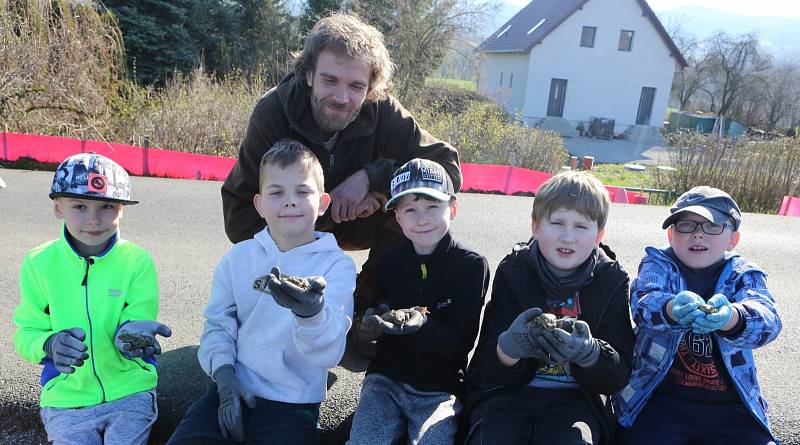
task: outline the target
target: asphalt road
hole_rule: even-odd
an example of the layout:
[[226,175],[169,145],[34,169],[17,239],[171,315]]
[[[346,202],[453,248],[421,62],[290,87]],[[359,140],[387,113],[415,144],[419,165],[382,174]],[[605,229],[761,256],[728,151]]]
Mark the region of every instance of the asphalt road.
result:
[[[153,431],[152,443],[160,443],[190,401],[203,393],[205,381],[194,356],[202,326],[202,311],[208,300],[212,273],[216,263],[231,246],[224,235],[218,182],[209,182],[136,177],[134,181],[134,197],[142,204],[127,207],[121,226],[123,237],[140,244],[151,252],[158,268],[161,291],[160,320],[172,326],[174,336],[161,342],[165,352],[161,359],[159,393],[162,419]],[[23,362],[16,353],[11,340],[14,329],[11,320],[13,310],[18,302],[18,271],[25,252],[34,246],[58,236],[59,224],[53,216],[48,195],[52,173],[11,170],[0,170],[8,188],[0,188],[0,428],[0,444],[31,444],[44,442],[37,411],[40,367]],[[800,412],[797,408],[798,388],[791,376],[800,363],[800,341],[798,327],[800,285],[796,276],[800,252],[800,218],[744,214],[739,252],[753,259],[769,273],[769,284],[776,298],[785,327],[779,339],[756,352],[760,380],[770,407],[771,419],[779,437],[785,444],[800,444]],[[452,227],[456,237],[485,255],[489,260],[492,272],[514,243],[529,238],[531,198],[472,194],[463,194],[459,196],[460,211]],[[666,237],[659,225],[668,212],[666,207],[613,204],[605,238],[626,269],[634,276],[645,246],[666,244]],[[359,384],[363,376],[363,361],[349,360],[329,374],[328,402],[323,406],[321,423],[328,428],[338,425],[351,413],[357,401]],[[326,443],[336,443],[341,437],[334,431],[326,435]],[[366,257],[361,251],[352,255],[359,265]]]

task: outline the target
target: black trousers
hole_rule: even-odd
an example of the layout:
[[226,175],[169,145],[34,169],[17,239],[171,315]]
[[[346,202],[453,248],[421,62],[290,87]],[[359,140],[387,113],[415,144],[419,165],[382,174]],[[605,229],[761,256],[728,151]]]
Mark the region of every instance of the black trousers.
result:
[[472,408],[470,419],[470,427],[466,442],[469,445],[501,444],[506,445],[575,445],[598,444],[600,440],[600,425],[583,393],[577,389],[540,389],[527,387],[510,390],[488,398]]
[[293,404],[256,398],[256,408],[251,410],[242,402],[246,442],[238,442],[223,438],[218,421],[218,411],[219,401],[216,386],[213,386],[205,395],[192,404],[169,440],[167,445],[184,445],[265,444],[317,445],[320,438],[318,422],[319,414],[319,404]]

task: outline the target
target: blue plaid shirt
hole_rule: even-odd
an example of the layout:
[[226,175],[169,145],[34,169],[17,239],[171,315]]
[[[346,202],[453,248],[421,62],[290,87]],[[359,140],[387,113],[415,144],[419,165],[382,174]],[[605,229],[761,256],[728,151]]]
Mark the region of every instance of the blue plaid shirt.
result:
[[[686,289],[686,283],[678,265],[664,250],[648,247],[639,268],[639,273],[631,286],[631,309],[633,318],[637,326],[633,369],[629,384],[612,398],[619,421],[624,427],[630,427],[641,410],[669,370],[683,336],[690,328],[668,322],[664,310],[665,305],[679,292]],[[715,293],[725,294],[744,318],[744,331],[731,338],[714,331],[723,361],[744,404],[761,425],[772,434],[767,416],[768,406],[761,394],[752,350],[767,344],[776,338],[782,326],[773,298],[766,285],[766,274],[752,262],[731,251],[726,257],[726,262],[715,287]]]

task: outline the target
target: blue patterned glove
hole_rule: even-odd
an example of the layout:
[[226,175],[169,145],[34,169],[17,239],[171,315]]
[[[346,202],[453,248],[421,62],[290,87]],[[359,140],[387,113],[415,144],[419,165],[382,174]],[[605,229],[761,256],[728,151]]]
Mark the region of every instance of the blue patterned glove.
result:
[[705,302],[702,297],[693,292],[684,290],[680,292],[673,298],[672,315],[675,320],[682,326],[690,326],[697,317],[701,317],[705,314],[697,308]]
[[727,324],[733,314],[734,309],[731,303],[724,294],[716,294],[709,299],[707,303],[717,309],[717,311],[700,317],[695,318],[692,324],[692,331],[699,334],[704,334],[718,330]]

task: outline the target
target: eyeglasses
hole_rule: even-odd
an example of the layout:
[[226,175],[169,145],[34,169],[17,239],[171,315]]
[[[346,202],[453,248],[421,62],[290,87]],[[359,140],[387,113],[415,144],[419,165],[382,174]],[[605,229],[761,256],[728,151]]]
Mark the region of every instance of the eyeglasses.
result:
[[704,233],[710,235],[718,235],[722,234],[728,225],[727,223],[717,224],[710,222],[699,222],[688,220],[681,220],[672,224],[677,232],[687,234],[694,233],[698,225],[699,225]]

